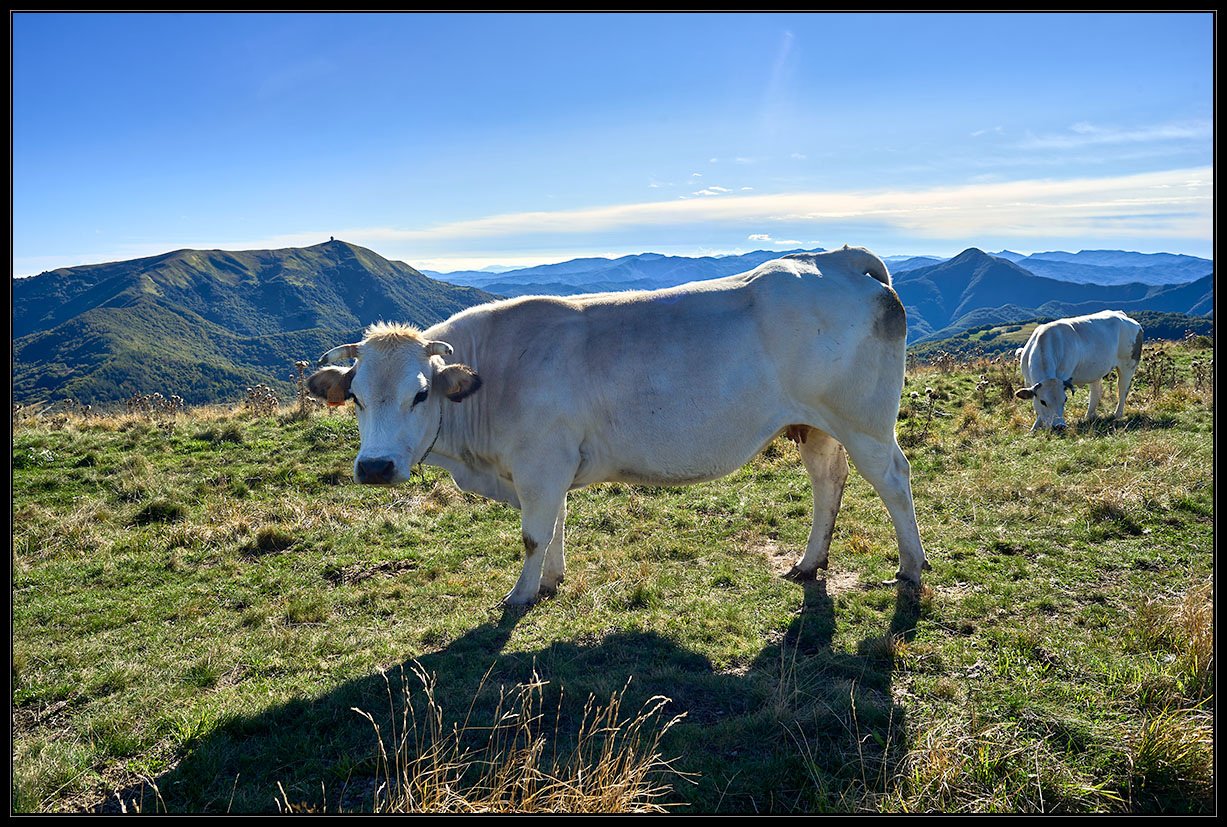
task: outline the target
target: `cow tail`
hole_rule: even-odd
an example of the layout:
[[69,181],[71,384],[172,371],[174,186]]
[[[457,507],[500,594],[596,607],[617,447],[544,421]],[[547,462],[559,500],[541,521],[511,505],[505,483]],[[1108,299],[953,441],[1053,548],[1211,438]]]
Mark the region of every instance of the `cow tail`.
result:
[[850,263],[856,272],[870,276],[888,287],[892,286],[891,276],[885,263],[876,255],[864,247],[850,247],[846,245],[841,250],[850,258]]

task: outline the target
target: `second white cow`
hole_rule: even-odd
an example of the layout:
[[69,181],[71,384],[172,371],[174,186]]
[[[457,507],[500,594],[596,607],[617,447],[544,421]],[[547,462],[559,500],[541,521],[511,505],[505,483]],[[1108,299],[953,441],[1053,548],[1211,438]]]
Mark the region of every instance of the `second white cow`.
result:
[[1143,336],[1141,325],[1120,311],[1106,310],[1095,314],[1061,319],[1038,326],[1020,352],[1020,368],[1026,386],[1015,392],[1018,399],[1031,399],[1037,418],[1031,429],[1065,427],[1064,410],[1067,392],[1078,386],[1090,386],[1087,419],[1094,417],[1102,395],[1102,379],[1115,367],[1119,372],[1116,418],[1123,415],[1127,395],[1141,359]]
[[[894,436],[904,376],[906,317],[883,261],[865,249],[847,248],[827,253],[786,256],[743,274],[656,291],[562,297],[524,297],[472,307],[424,331],[390,325],[372,325],[362,341],[329,350],[308,383],[313,393],[333,404],[355,402],[361,442],[354,470],[359,483],[404,482],[419,461],[444,467],[460,487],[521,509],[525,560],[519,580],[504,601],[524,605],[554,591],[563,579],[566,492],[605,481],[655,485],[678,485],[715,479],[737,470],[781,432],[794,437],[813,487],[814,521],[808,543],[794,573],[810,579],[825,565],[850,459],[881,496],[892,518],[900,552],[898,579],[918,583],[925,564],[910,488],[909,465]],[[353,367],[334,364],[355,358]]]

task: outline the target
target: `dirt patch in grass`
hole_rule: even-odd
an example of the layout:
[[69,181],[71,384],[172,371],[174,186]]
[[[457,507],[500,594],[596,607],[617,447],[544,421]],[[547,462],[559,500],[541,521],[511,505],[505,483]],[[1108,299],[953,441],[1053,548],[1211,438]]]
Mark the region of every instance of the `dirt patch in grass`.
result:
[[781,576],[788,574],[799,558],[799,553],[796,549],[788,548],[782,548],[773,540],[768,539],[750,546],[750,551],[763,556],[767,561],[772,571]]
[[[768,539],[752,545],[749,550],[764,557],[772,571],[781,577],[787,576],[801,556],[801,550],[789,547],[781,547],[776,541]],[[827,593],[834,594],[850,592],[874,587],[875,584],[862,583],[857,573],[851,571],[829,570],[819,570],[817,579],[825,580]]]
[[384,561],[375,565],[356,564],[329,570],[324,575],[327,580],[335,585],[351,585],[378,576],[393,578],[406,571],[410,571],[418,568],[418,562],[410,560]]
[[827,594],[839,594],[873,588],[879,584],[871,584],[863,583],[855,572],[847,571],[828,571],[826,574]]

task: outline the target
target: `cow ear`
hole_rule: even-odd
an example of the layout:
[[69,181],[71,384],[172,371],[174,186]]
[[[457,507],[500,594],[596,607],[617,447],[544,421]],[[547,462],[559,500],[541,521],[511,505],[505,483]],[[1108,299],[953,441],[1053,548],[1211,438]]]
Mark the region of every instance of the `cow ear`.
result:
[[320,369],[309,377],[307,381],[307,388],[311,395],[325,402],[330,406],[335,407],[343,405],[346,400],[352,379],[353,368],[343,368],[331,366]]
[[1035,395],[1035,390],[1038,386],[1038,384],[1034,386],[1026,388],[1021,388],[1015,392],[1015,397],[1021,399],[1032,399]]
[[466,365],[461,364],[447,365],[435,374],[434,381],[436,388],[454,402],[458,402],[471,395],[481,387],[482,381],[478,374]]
[[355,359],[359,357],[360,343],[353,343],[343,345],[333,348],[320,357],[317,364],[322,365],[334,364],[345,359]]
[[453,348],[447,343],[443,341],[428,341],[425,345],[425,350],[428,356],[447,356],[453,354]]

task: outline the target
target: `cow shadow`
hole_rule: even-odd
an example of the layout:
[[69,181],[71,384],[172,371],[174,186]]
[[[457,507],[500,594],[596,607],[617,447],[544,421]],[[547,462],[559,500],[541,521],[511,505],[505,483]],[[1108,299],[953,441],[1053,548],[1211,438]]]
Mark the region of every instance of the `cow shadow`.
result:
[[[916,595],[901,590],[881,635],[861,640],[853,653],[832,650],[837,621],[835,601],[822,580],[800,585],[801,603],[786,631],[762,649],[748,666],[720,670],[706,657],[651,631],[617,631],[593,642],[559,641],[532,651],[504,651],[524,612],[507,611],[432,653],[258,713],[229,717],[188,747],[174,769],[119,793],[101,810],[117,810],[121,801],[131,810],[181,812],[369,811],[385,772],[376,758],[381,740],[390,751],[397,731],[429,719],[423,677],[446,717],[442,729],[457,721],[467,733],[485,733],[495,717],[505,713],[509,687],[536,681],[548,737],[560,744],[575,743],[590,697],[602,705],[618,692],[623,716],[634,716],[658,695],[670,699],[654,721],[664,731],[658,752],[672,761],[672,770],[657,779],[670,788],[663,801],[679,812],[789,812],[852,810],[886,787],[906,753],[906,710],[892,698],[893,642],[913,635],[920,610]],[[677,715],[685,715],[668,729],[662,724]]]
[[1140,413],[1127,413],[1120,418],[1100,415],[1088,420],[1084,418],[1076,422],[1068,431],[1069,435],[1099,437],[1110,436],[1118,433],[1132,431],[1167,430],[1177,427],[1180,422],[1172,415],[1154,415],[1138,412]]

